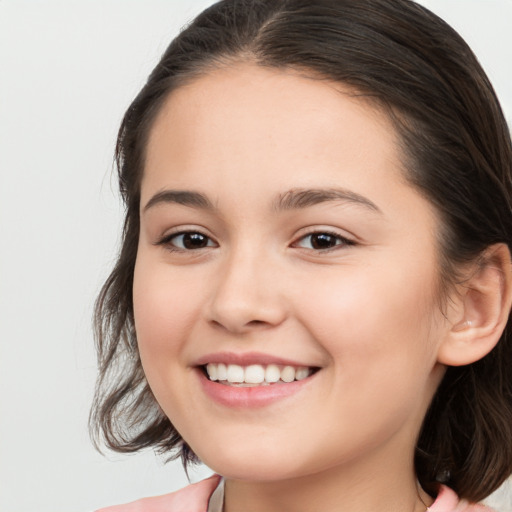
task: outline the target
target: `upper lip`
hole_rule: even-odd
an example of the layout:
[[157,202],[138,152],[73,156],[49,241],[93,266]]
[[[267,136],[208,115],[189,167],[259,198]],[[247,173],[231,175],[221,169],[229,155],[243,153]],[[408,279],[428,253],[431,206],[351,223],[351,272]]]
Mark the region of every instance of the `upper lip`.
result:
[[227,352],[218,352],[214,353],[208,354],[197,359],[194,364],[196,366],[203,366],[209,363],[220,364],[218,363],[233,364],[241,366],[257,365],[263,365],[263,366],[272,364],[285,366],[302,367],[312,367],[313,365],[264,353],[252,352],[239,353]]

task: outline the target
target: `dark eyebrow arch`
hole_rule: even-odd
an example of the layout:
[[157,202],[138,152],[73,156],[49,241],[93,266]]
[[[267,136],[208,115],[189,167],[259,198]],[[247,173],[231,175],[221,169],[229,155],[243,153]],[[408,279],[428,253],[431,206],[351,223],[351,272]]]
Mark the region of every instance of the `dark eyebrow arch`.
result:
[[316,189],[294,189],[290,190],[285,193],[280,195],[274,204],[274,208],[279,211],[282,211],[306,208],[326,202],[337,201],[348,202],[357,204],[376,212],[382,214],[382,212],[375,203],[363,196],[352,191],[341,188],[318,188]]
[[143,210],[145,212],[149,209],[159,204],[167,204],[171,203],[208,210],[215,210],[214,206],[206,196],[198,192],[185,190],[164,190],[157,193],[148,201]]

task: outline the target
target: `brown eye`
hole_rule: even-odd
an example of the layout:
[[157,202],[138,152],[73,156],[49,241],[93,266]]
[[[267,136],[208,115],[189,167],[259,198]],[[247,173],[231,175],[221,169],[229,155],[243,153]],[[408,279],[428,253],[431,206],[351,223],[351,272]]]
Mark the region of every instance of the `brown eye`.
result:
[[303,237],[295,244],[299,247],[319,251],[328,250],[338,246],[354,245],[353,242],[333,233],[321,232],[314,232]]
[[214,247],[215,245],[211,239],[205,235],[201,233],[197,232],[185,232],[174,235],[167,239],[167,243],[175,248],[183,250],[191,250],[202,249],[208,247]]
[[314,249],[326,249],[331,248],[338,245],[339,240],[335,236],[328,234],[322,233],[311,235],[311,244]]

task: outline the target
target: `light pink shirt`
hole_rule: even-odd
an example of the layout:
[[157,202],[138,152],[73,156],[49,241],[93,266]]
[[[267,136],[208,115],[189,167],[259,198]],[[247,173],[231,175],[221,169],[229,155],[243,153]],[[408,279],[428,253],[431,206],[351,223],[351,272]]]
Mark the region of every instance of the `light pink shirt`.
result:
[[[146,498],[127,504],[113,506],[101,509],[95,512],[222,512],[222,489],[220,476],[215,475],[207,479],[188,486],[178,491],[161,496]],[[445,486],[441,486],[440,491],[434,504],[429,507],[428,512],[492,512],[491,509],[482,505],[472,504],[458,498],[454,491]]]

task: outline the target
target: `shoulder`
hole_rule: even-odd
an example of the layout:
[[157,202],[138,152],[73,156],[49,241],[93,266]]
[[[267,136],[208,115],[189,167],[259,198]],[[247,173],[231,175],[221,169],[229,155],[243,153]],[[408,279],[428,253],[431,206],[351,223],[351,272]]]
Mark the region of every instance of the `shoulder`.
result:
[[209,478],[188,486],[178,491],[164,495],[140,499],[134,502],[122,505],[117,505],[104,508],[98,510],[95,512],[206,512],[208,505],[209,498],[217,486],[220,480],[220,476],[215,475]]
[[490,508],[480,504],[472,504],[464,500],[460,500],[454,491],[445,486],[440,486],[439,494],[434,504],[429,507],[429,512],[494,512]]

